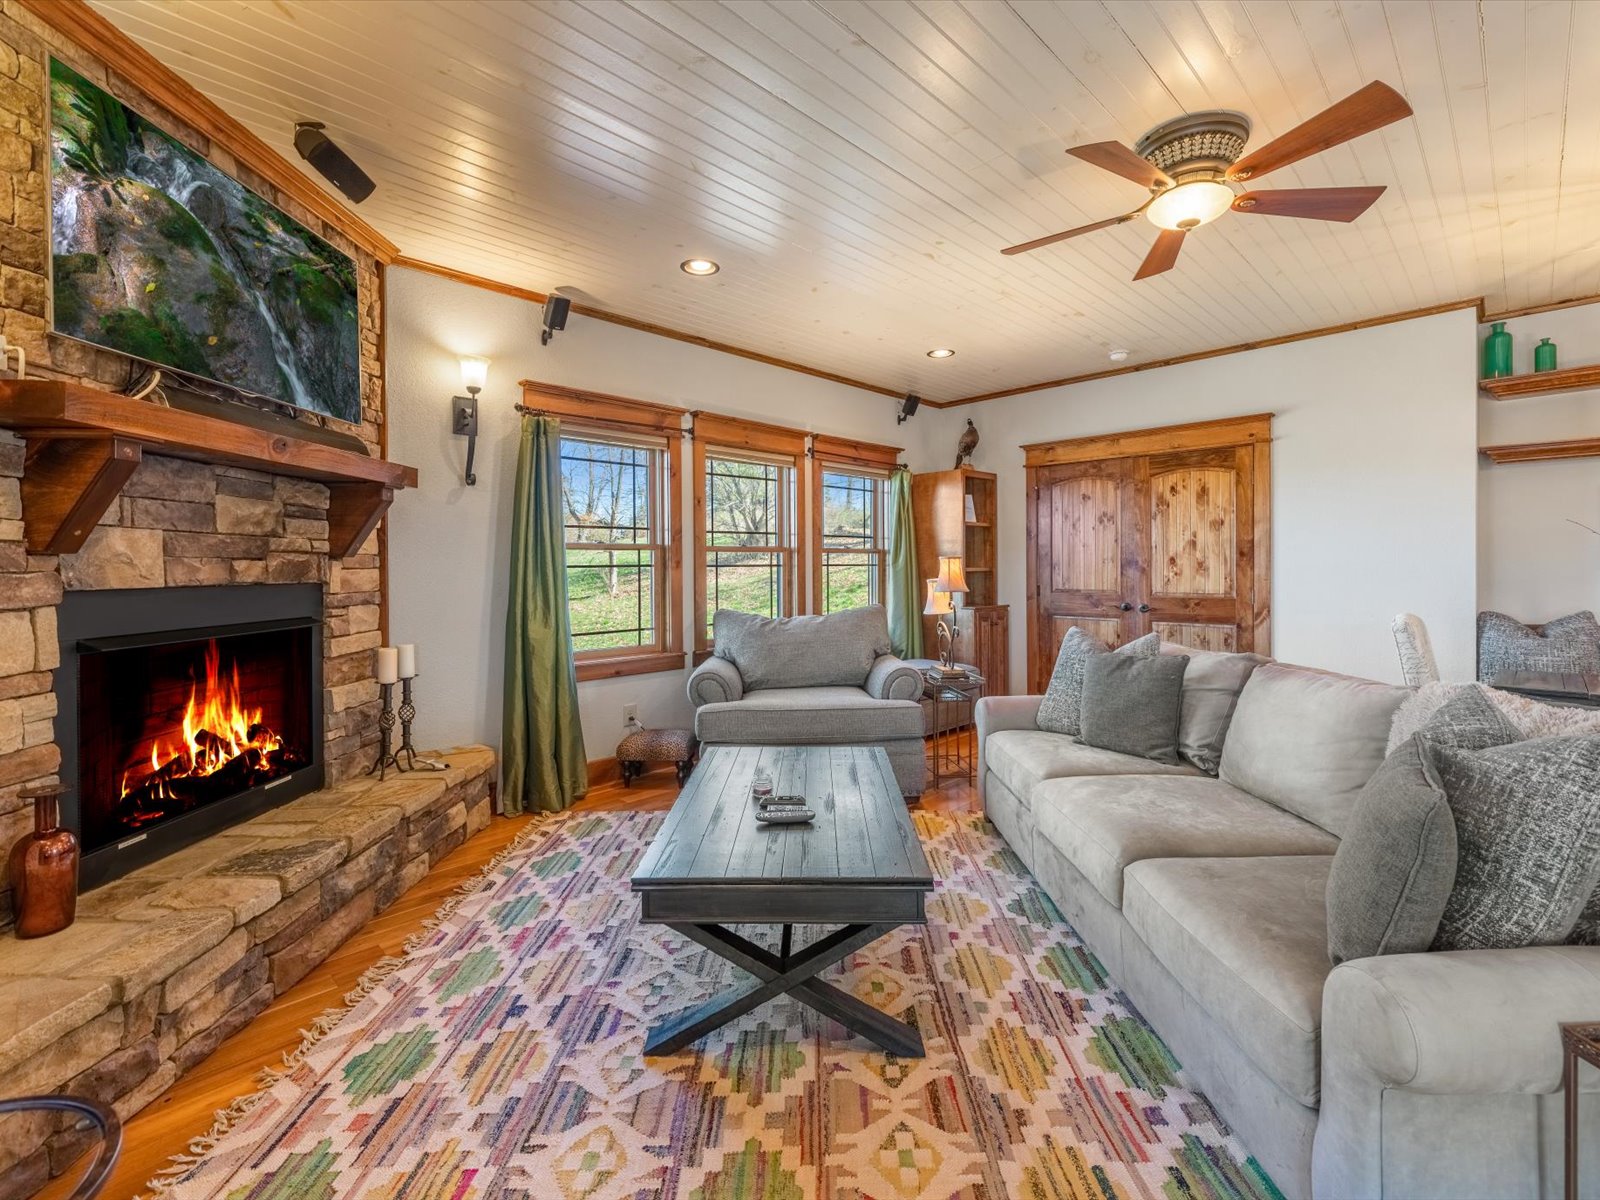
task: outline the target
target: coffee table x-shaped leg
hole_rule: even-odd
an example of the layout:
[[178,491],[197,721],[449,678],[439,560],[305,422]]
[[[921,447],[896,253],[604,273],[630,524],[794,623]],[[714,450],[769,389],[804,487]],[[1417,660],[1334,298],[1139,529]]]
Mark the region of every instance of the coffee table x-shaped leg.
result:
[[847,924],[797,952],[791,950],[793,925],[783,925],[781,953],[775,954],[720,925],[667,922],[668,926],[756,977],[751,985],[733,988],[689,1011],[664,1021],[651,1030],[644,1049],[647,1055],[669,1055],[781,994],[790,993],[810,1007],[867,1038],[888,1052],[904,1057],[922,1057],[924,1050],[919,1031],[815,976],[823,970],[898,927],[898,923]]

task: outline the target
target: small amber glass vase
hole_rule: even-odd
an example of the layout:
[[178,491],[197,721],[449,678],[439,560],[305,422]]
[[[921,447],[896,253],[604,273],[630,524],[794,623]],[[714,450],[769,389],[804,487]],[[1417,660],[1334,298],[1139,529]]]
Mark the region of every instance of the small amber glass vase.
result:
[[10,852],[9,879],[12,887],[16,935],[22,938],[34,938],[56,933],[71,925],[75,917],[80,851],[77,835],[59,825],[59,785],[47,785],[23,791],[20,796],[34,800],[35,830],[19,839]]

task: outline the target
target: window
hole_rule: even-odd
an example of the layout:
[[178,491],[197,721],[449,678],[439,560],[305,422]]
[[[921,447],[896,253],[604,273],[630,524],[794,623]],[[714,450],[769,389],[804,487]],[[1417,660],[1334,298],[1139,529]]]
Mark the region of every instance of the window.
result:
[[562,422],[559,451],[569,613],[578,680],[680,669],[684,665],[681,554],[682,537],[680,452],[684,409],[530,382],[523,384],[523,408],[559,417]]
[[659,525],[665,499],[663,485],[665,443],[626,440],[614,435],[575,433],[560,438],[560,457],[566,542],[566,572],[573,643],[576,653],[656,651],[664,647],[664,607],[661,603],[661,560],[664,547]]
[[825,613],[885,602],[885,576],[887,557],[887,479],[884,475],[825,465],[821,468],[819,537],[820,577],[816,600],[818,611]]
[[792,512],[792,467],[780,463],[729,456],[712,450],[705,458],[705,541],[706,637],[710,635],[711,620],[717,609],[730,609],[772,617],[788,615],[793,565]]

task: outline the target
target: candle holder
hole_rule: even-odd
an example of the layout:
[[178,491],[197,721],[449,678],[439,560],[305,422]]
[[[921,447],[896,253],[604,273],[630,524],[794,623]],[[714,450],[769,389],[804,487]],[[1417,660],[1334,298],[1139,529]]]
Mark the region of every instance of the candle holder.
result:
[[401,726],[401,744],[395,755],[395,767],[399,771],[416,770],[436,771],[448,769],[448,764],[425,758],[419,760],[412,742],[411,727],[416,714],[412,693],[415,676],[401,678],[402,698],[398,713]]
[[380,782],[384,780],[388,768],[392,766],[399,770],[406,769],[400,765],[397,755],[391,750],[392,732],[397,719],[392,705],[394,684],[380,683],[382,709],[379,716],[380,740],[378,757],[366,773],[369,776],[375,772],[379,773]]

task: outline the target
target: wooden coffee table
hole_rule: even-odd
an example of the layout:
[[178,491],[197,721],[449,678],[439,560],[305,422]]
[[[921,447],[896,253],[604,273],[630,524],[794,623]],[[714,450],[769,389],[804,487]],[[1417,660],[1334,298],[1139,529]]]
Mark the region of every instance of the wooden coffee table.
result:
[[[785,992],[895,1054],[918,1058],[924,1051],[919,1033],[913,1028],[816,977],[822,970],[904,924],[925,924],[924,900],[934,883],[885,751],[880,747],[708,747],[632,879],[644,922],[664,924],[740,967],[755,978],[655,1027],[646,1041],[645,1054],[668,1055]],[[773,773],[778,794],[803,794],[817,818],[809,825],[769,826],[756,821],[750,783],[759,764]],[[727,928],[744,924],[781,925],[780,949],[774,953]],[[796,925],[841,925],[803,948],[792,945]]]

